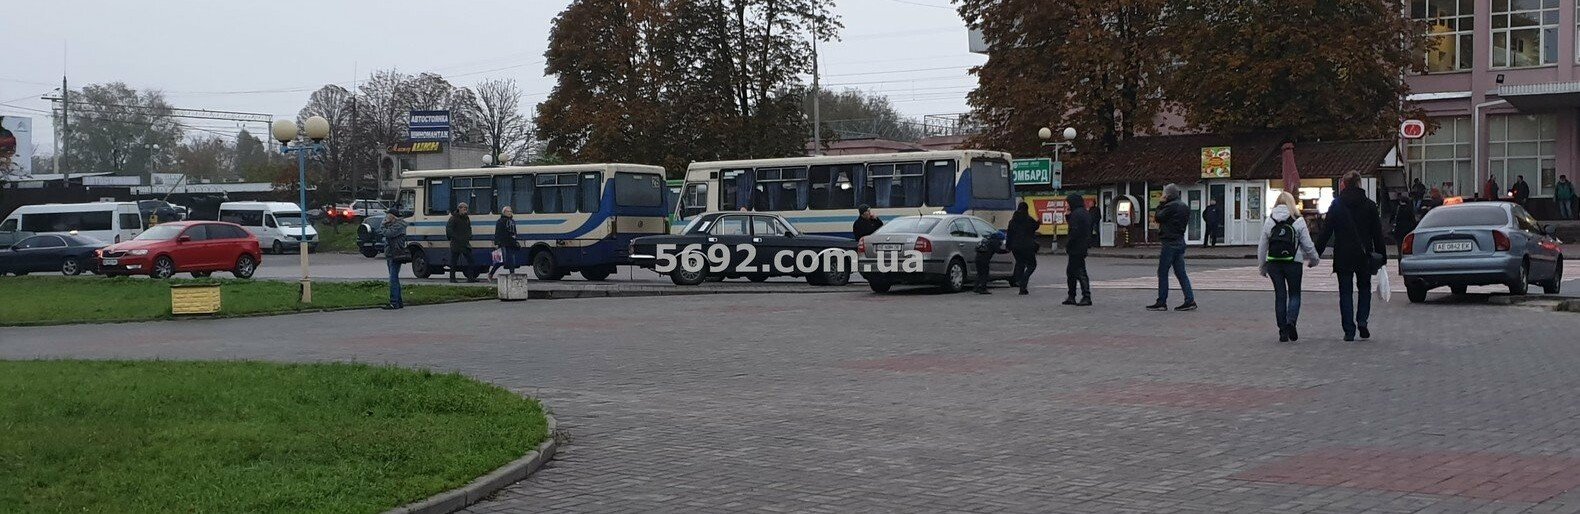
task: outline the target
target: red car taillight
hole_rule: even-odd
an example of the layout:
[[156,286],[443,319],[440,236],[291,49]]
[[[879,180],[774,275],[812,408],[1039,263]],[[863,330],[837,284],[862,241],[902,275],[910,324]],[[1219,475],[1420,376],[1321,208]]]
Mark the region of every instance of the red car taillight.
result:
[[1503,231],[1494,230],[1492,233],[1495,251],[1509,251],[1511,248],[1511,243],[1509,238]]
[[865,236],[858,241],[858,245],[857,252],[862,254],[866,253],[867,249],[865,242]]
[[918,252],[925,253],[931,253],[933,250],[932,244],[930,240],[924,237],[918,237],[914,245],[913,249]]
[[1414,233],[1405,236],[1402,242],[1400,251],[1402,255],[1408,255],[1413,254],[1413,249]]

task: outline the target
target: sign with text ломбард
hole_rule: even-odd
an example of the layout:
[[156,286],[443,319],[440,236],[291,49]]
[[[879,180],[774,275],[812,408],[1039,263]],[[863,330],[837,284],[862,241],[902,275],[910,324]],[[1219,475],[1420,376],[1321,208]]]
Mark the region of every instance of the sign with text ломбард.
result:
[[1047,158],[1039,158],[1035,159],[1015,159],[1012,164],[1012,175],[1014,185],[1029,185],[1048,186],[1054,189],[1062,188],[1062,162],[1054,162]]

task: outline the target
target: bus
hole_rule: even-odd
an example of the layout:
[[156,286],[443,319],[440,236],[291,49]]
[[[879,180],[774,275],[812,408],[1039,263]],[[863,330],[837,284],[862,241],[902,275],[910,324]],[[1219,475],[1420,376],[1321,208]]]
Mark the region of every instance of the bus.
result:
[[0,246],[9,246],[23,239],[39,234],[60,234],[73,233],[94,238],[109,243],[128,241],[140,234],[146,227],[136,202],[95,202],[91,203],[26,205],[18,208],[0,222]]
[[866,205],[885,222],[900,216],[941,213],[974,215],[1000,228],[1006,227],[1016,205],[1010,169],[1011,155],[1000,151],[956,150],[707,162],[699,162],[689,165],[680,199],[676,206],[674,227],[681,227],[703,212],[747,210],[780,214],[804,233],[850,237],[859,206]]
[[[666,181],[667,188],[666,193],[666,205],[671,206],[678,205],[680,195],[685,182],[683,179],[671,179]],[[669,214],[669,220],[672,225],[678,220],[676,215],[677,211],[672,210]]]
[[473,229],[473,263],[492,263],[493,235],[501,208],[508,206],[513,210],[520,250],[510,255],[508,265],[530,265],[536,278],[557,281],[573,271],[594,282],[608,278],[619,265],[629,264],[629,242],[637,237],[668,232],[664,169],[654,166],[617,163],[412,171],[403,174],[397,206],[411,213],[408,232],[414,274],[422,279],[451,265],[445,226],[454,204],[468,203]]

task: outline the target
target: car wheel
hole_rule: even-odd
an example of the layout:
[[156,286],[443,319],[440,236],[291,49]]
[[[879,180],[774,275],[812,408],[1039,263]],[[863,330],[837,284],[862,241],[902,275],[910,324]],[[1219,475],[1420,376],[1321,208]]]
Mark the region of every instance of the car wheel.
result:
[[428,263],[425,252],[419,247],[414,246],[408,250],[411,260],[411,266],[413,275],[417,278],[422,279],[427,279],[433,274],[434,270]]
[[243,254],[238,258],[232,271],[233,275],[237,278],[244,279],[250,279],[256,271],[257,261],[252,255]]
[[83,270],[78,259],[75,257],[67,257],[62,262],[61,269],[62,275],[73,276],[81,274]]
[[161,256],[156,259],[153,264],[150,273],[151,277],[157,279],[167,279],[174,275],[176,271],[176,266],[173,261],[169,257]]
[[874,293],[886,293],[890,291],[892,286],[889,282],[878,280],[868,280],[869,286]]
[[532,264],[534,275],[541,280],[561,280],[567,273],[557,265],[557,261],[552,252],[548,250],[539,250],[533,257]]
[[1529,291],[1529,263],[1525,262],[1520,266],[1519,273],[1514,282],[1509,283],[1510,294],[1514,295],[1526,295]]
[[1418,281],[1414,281],[1406,280],[1406,287],[1408,299],[1412,303],[1423,303],[1426,299],[1428,289],[1425,284]]
[[579,272],[583,278],[589,281],[604,281],[615,272],[615,267],[611,265],[597,266],[588,268],[584,268]]
[[213,272],[193,272],[192,275],[195,278],[207,278],[211,276]]
[[965,289],[966,271],[965,264],[959,259],[955,259],[950,262],[945,275],[944,287],[947,292],[956,293],[963,291]]
[[273,243],[271,247],[271,252],[277,255],[280,255],[284,253],[284,248],[281,242],[277,238]]
[[1556,262],[1556,267],[1552,278],[1542,285],[1544,294],[1554,295],[1560,294],[1563,280],[1563,259],[1559,258]]
[[379,252],[376,247],[368,246],[366,247],[362,247],[360,250],[360,254],[367,258],[374,258],[378,256]]
[[689,271],[678,267],[670,273],[670,278],[675,285],[692,286],[702,284],[707,278],[703,270]]
[[1449,286],[1452,294],[1457,296],[1466,295],[1469,286],[1460,285]]
[[[850,276],[848,272],[835,272],[831,273],[823,272],[818,272],[808,277],[808,281],[814,285],[829,286],[843,286],[848,284]],[[816,278],[814,283],[812,278]]]

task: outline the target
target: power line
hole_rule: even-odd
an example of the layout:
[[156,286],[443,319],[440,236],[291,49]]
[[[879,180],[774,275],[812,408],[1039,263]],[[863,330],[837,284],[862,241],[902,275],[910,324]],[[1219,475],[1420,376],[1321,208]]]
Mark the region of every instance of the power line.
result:
[[904,79],[890,80],[871,81],[825,84],[825,86],[837,86],[858,85],[881,84],[904,83],[912,82],[940,80],[961,79],[969,79],[974,77],[966,76],[943,76],[941,77],[920,77]]
[[925,3],[907,0],[890,0],[893,2],[908,5],[954,11],[953,7]]
[[920,68],[866,72],[839,74],[827,74],[826,76],[836,77],[837,76],[859,76],[917,72],[968,69],[977,65],[966,65],[962,66],[937,67],[931,68]]

